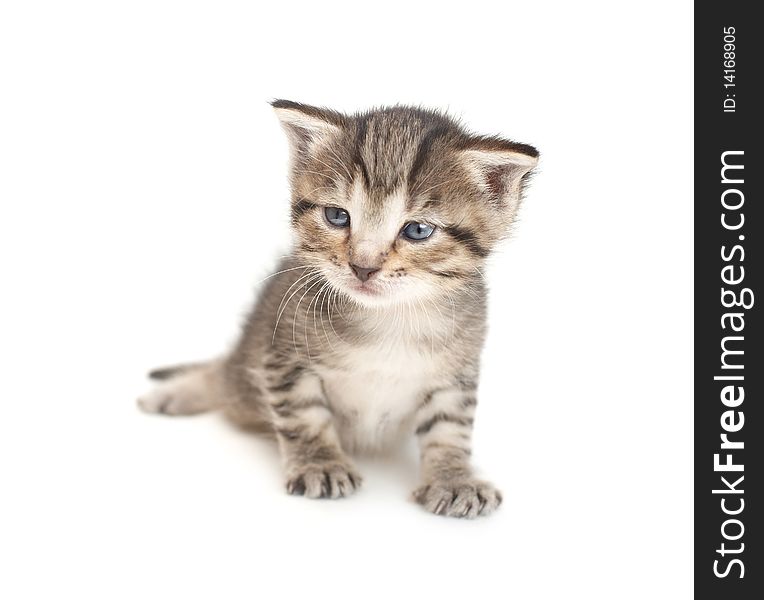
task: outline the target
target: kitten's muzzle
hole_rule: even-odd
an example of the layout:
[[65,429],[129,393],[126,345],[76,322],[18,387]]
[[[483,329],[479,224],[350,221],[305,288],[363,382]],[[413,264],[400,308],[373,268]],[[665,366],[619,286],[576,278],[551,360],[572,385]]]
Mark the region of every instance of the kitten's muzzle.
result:
[[380,271],[380,268],[371,268],[363,267],[350,263],[349,265],[351,269],[356,276],[361,282],[365,282],[369,280],[374,274]]

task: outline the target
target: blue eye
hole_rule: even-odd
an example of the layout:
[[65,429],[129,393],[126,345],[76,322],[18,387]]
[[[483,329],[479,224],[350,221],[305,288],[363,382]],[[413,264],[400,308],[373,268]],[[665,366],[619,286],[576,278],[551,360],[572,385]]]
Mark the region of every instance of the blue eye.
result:
[[326,207],[324,210],[326,220],[332,225],[336,227],[345,227],[349,226],[350,220],[349,212],[337,207]]
[[417,241],[426,239],[431,236],[435,229],[433,226],[423,223],[410,222],[404,226],[401,234],[408,239]]

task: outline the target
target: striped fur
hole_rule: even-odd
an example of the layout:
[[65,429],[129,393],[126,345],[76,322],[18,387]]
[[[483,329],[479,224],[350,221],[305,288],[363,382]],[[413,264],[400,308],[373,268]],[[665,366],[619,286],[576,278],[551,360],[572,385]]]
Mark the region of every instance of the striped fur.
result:
[[[178,414],[221,408],[238,423],[274,434],[284,457],[288,493],[336,498],[352,494],[362,481],[349,456],[354,452],[377,451],[399,444],[405,435],[417,436],[421,454],[422,483],[413,497],[432,513],[469,518],[492,512],[502,499],[495,487],[474,477],[470,464],[471,433],[476,411],[479,357],[485,335],[486,293],[481,267],[495,245],[506,236],[516,214],[525,183],[539,156],[535,148],[500,138],[472,135],[454,120],[436,111],[397,106],[351,115],[281,100],[272,103],[291,142],[292,223],[295,241],[293,251],[264,286],[237,345],[222,361],[155,372],[164,380],[141,404],[148,411]],[[409,221],[435,227],[431,237],[414,242],[400,233]],[[348,227],[332,226],[323,214],[326,207],[336,207],[349,213]],[[373,274],[367,281],[355,276],[351,264]]]

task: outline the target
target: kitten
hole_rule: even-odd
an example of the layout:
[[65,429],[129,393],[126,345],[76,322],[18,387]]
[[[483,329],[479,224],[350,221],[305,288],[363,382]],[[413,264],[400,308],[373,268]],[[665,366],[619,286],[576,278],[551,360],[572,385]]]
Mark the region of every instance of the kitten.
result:
[[474,476],[470,463],[470,441],[476,402],[480,354],[486,330],[486,287],[480,270],[491,250],[508,232],[517,211],[524,183],[538,160],[538,152],[530,146],[495,137],[473,135],[441,112],[398,106],[351,115],[283,100],[272,102],[291,144],[291,219],[295,237],[294,251],[267,281],[233,351],[214,362],[153,371],[152,378],[166,380],[138,402],[145,411],[169,414],[192,414],[220,408],[237,423],[275,434],[285,463],[287,492],[314,498],[349,496],[362,482],[348,453],[382,450],[413,434],[419,439],[422,482],[413,498],[434,514],[471,518],[492,512],[502,502],[499,490]]

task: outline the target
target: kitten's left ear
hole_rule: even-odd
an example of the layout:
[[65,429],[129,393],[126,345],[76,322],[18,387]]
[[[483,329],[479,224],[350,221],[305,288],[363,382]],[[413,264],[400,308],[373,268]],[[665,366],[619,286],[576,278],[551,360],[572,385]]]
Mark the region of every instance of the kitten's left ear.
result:
[[311,106],[287,100],[276,100],[271,103],[289,139],[294,154],[299,156],[310,151],[313,146],[330,136],[340,131],[344,122],[344,116],[335,111]]
[[473,137],[465,142],[462,149],[462,156],[466,167],[471,173],[480,189],[486,192],[491,203],[506,208],[514,208],[519,201],[523,178],[538,164],[539,153],[534,147],[496,137]]

